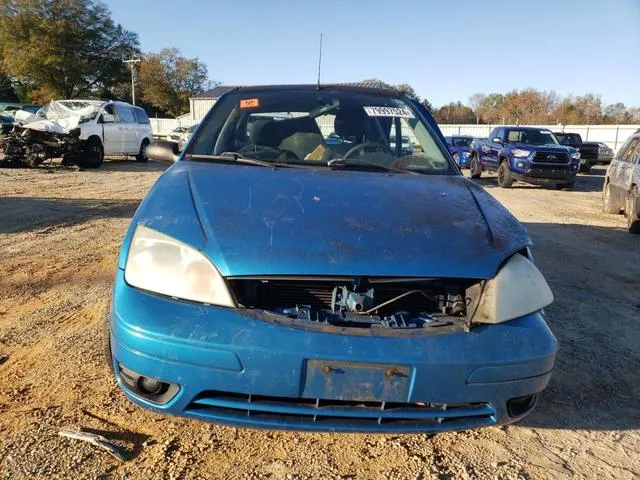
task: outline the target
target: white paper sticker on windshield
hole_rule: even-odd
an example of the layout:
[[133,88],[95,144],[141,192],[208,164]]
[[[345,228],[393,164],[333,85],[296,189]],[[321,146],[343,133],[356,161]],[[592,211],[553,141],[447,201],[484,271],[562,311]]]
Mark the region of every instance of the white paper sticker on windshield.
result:
[[409,109],[405,108],[390,107],[368,106],[363,107],[368,116],[388,117],[415,118],[413,113]]

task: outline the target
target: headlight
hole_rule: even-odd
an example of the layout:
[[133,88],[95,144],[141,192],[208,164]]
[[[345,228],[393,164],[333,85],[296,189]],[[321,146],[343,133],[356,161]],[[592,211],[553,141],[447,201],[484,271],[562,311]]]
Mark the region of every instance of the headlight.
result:
[[516,254],[511,257],[494,278],[483,283],[469,288],[466,293],[470,300],[467,311],[471,316],[471,322],[476,323],[496,324],[517,318],[540,310],[553,302],[553,295],[546,281],[541,273],[533,263],[521,254]]
[[153,292],[186,300],[234,308],[234,302],[222,277],[210,260],[197,250],[170,237],[142,225],[138,225],[131,241],[125,268],[125,279],[130,285]]
[[513,156],[516,157],[520,158],[524,158],[529,156],[531,152],[529,150],[519,149],[513,149],[512,152]]
[[576,153],[571,153],[571,159],[580,159],[580,153],[578,152],[574,152]]
[[469,152],[463,152],[463,157],[468,158],[470,157],[471,153]]

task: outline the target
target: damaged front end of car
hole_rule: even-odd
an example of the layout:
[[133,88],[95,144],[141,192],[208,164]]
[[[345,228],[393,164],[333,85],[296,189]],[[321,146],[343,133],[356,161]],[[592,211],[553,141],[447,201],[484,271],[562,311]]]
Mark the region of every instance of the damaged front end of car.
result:
[[8,167],[28,167],[33,168],[50,159],[62,157],[65,165],[75,164],[75,159],[82,154],[83,143],[80,139],[80,129],[76,128],[66,132],[52,132],[33,129],[17,124],[12,125],[4,125],[0,134],[0,149],[4,154],[4,158],[0,161],[0,165]]
[[[531,260],[526,249],[509,258],[493,279],[428,278],[342,277],[333,278],[311,277],[234,277],[226,279],[231,291],[244,315],[266,319],[295,326],[345,329],[378,330],[380,335],[395,335],[399,331],[421,330],[433,333],[468,332],[474,324],[497,324],[541,310],[553,302],[553,295],[545,279]],[[521,295],[524,289],[530,295]]]

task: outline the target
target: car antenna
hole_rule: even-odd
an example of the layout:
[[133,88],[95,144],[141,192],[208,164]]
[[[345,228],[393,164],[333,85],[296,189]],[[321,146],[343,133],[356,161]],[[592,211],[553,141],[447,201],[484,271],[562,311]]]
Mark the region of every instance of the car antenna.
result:
[[323,35],[321,32],[320,34],[319,56],[318,70],[317,85],[317,89],[320,90],[320,83],[321,71],[322,53],[322,49]]

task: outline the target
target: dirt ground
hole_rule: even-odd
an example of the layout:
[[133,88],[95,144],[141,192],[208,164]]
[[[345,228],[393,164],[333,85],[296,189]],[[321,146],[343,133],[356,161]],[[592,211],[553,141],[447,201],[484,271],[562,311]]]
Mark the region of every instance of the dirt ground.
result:
[[[139,202],[164,169],[163,164],[111,161],[94,171],[55,168],[0,170],[0,478],[155,478],[393,479],[485,479],[639,478],[640,474],[640,238],[626,233],[623,218],[600,213],[600,197],[604,168],[580,177],[573,193],[521,185],[509,190],[498,189],[491,178],[480,182],[526,224],[535,241],[534,257],[554,290],[556,301],[548,310],[549,322],[561,345],[555,374],[536,411],[520,424],[459,433],[402,436],[309,434],[234,429],[152,414],[132,405],[118,389],[101,356],[100,320],[107,304],[120,241]],[[128,460],[121,462],[90,444],[58,437],[60,429],[80,429],[100,433],[128,449]]]

